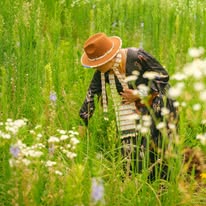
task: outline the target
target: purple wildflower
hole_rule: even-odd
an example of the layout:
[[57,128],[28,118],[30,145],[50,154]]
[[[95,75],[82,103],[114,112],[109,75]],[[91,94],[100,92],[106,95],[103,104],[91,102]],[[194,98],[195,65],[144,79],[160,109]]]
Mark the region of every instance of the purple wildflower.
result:
[[57,96],[55,92],[51,92],[50,95],[50,101],[55,102],[56,102],[57,98]]
[[11,146],[10,148],[10,152],[13,156],[13,157],[17,158],[20,152],[20,148],[17,146]]
[[93,178],[92,177],[92,181],[91,196],[92,200],[96,203],[100,201],[103,202],[104,200],[104,188],[103,181],[101,179]]

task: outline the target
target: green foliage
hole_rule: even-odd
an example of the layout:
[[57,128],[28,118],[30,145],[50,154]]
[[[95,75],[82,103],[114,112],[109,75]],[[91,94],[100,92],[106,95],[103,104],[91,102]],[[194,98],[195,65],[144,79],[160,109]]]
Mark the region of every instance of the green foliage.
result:
[[[120,141],[116,133],[116,128],[112,107],[109,113],[109,121],[103,120],[102,110],[97,100],[95,113],[83,135],[77,137],[80,142],[74,152],[64,141],[59,144],[48,142],[53,141],[51,137],[61,138],[60,131],[76,131],[81,122],[78,113],[94,71],[82,68],[80,61],[84,41],[92,34],[98,32],[104,32],[110,35],[119,35],[123,41],[123,47],[142,47],[157,58],[167,69],[171,76],[184,72],[183,68],[188,61],[197,72],[200,64],[206,67],[204,56],[200,56],[193,58],[187,54],[190,47],[201,47],[206,48],[205,34],[206,12],[206,2],[198,0],[65,0],[0,0],[0,172],[0,205],[116,205],[120,206],[147,205],[201,205],[205,201],[205,167],[202,176],[202,188],[191,173],[188,177],[186,166],[182,164],[182,155],[186,146],[195,147],[200,147],[205,155],[206,149],[204,144],[205,126],[205,102],[200,99],[201,92],[205,91],[205,73],[198,79],[191,75],[182,80],[171,78],[171,85],[175,87],[181,80],[184,84],[184,89],[177,99],[180,113],[179,134],[174,133],[171,147],[167,150],[166,157],[168,162],[170,177],[170,181],[164,181],[159,178],[159,173],[155,182],[147,182],[148,171],[146,167],[141,174],[134,174],[130,177],[126,177],[122,168],[122,161],[120,147]],[[94,182],[104,197],[99,201],[91,195]],[[204,89],[196,91],[193,86],[198,82],[204,84]],[[21,155],[16,157],[19,147],[21,147]],[[27,121],[25,125],[18,126],[23,121]],[[9,131],[6,125],[12,126]],[[75,153],[77,158],[71,158]],[[20,118],[22,121],[13,121]],[[37,158],[34,154],[42,156]],[[163,154],[160,150],[159,157]],[[41,143],[43,147],[37,147]],[[153,165],[157,171],[157,165]]]

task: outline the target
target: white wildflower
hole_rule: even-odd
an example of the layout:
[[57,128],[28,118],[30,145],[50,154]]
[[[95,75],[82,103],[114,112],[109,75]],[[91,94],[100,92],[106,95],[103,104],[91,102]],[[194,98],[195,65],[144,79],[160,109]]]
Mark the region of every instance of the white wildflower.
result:
[[185,86],[186,85],[182,82],[181,82],[177,83],[177,84],[170,88],[169,87],[168,93],[169,97],[174,98],[175,98],[179,97],[182,93],[183,90]]
[[178,80],[176,81],[181,81],[185,79],[186,79],[186,75],[183,73],[178,72],[178,73],[175,74],[171,76],[171,79]]
[[75,145],[79,143],[79,140],[77,138],[73,137],[71,138],[71,142],[74,146]]
[[71,130],[68,131],[69,134],[74,136],[78,136],[80,134],[78,132]]
[[171,130],[175,130],[176,129],[176,125],[172,123],[169,123],[168,126]]
[[37,138],[39,138],[39,139],[43,137],[43,136],[40,132],[38,135],[37,133]]
[[176,100],[173,104],[173,106],[177,108],[178,107],[180,106],[180,103],[177,101]]
[[140,132],[143,134],[145,134],[149,132],[149,131],[148,127],[141,127]]
[[43,155],[43,152],[39,151],[34,151],[36,150],[29,149],[26,154],[27,154],[27,156],[33,157],[37,157],[37,158]]
[[164,116],[169,114],[170,112],[168,108],[164,107],[162,108],[161,109],[161,115],[163,115]]
[[133,75],[138,76],[139,76],[140,72],[139,74],[139,71],[136,70],[132,72]]
[[204,54],[204,48],[202,47],[198,47],[200,48],[189,48],[188,53],[191,57],[196,58],[197,58]]
[[55,174],[56,174],[60,176],[64,175],[63,174],[61,171],[57,170],[55,170]]
[[51,167],[57,164],[56,162],[49,160],[45,163],[46,168],[47,167]]
[[25,126],[26,125],[26,121],[28,120],[25,119],[19,119],[14,121],[14,125],[19,128]]
[[148,96],[149,88],[149,87],[144,84],[140,84],[139,86],[138,84],[137,90],[140,97],[140,98],[144,98]]
[[203,91],[199,94],[199,96],[200,100],[205,101],[206,101],[206,90],[205,90]]
[[156,128],[159,130],[160,130],[166,127],[166,123],[165,122],[161,122],[157,124]]
[[201,82],[198,82],[194,83],[194,88],[196,91],[200,91],[204,90],[204,84]]
[[202,134],[198,134],[196,137],[199,141],[200,139],[200,142],[204,145],[206,145],[206,133]]
[[203,119],[201,122],[201,124],[206,125],[206,119]]
[[206,62],[203,61],[199,59],[194,60],[192,63],[190,63],[186,64],[183,69],[185,74],[185,75],[190,76],[194,78],[199,80],[200,79],[205,75],[203,74],[206,74],[205,70],[206,64]]
[[67,148],[71,148],[71,144],[67,144],[66,146]]
[[193,108],[194,111],[199,111],[201,109],[201,105],[199,104],[194,104],[192,108]]
[[64,130],[57,129],[59,130],[57,130],[60,134],[65,135],[66,133],[66,131]]
[[33,135],[35,134],[35,131],[34,130],[30,130],[29,133]]
[[26,166],[28,166],[31,162],[31,161],[25,158],[24,158],[20,161]]
[[63,141],[69,138],[69,136],[64,134],[62,136],[61,134],[60,140]]
[[2,137],[4,139],[11,139],[11,135],[3,132],[1,130],[0,132],[0,137]]
[[58,143],[60,141],[59,138],[55,137],[56,136],[51,136],[48,140],[49,143]]
[[149,115],[143,115],[142,118],[143,121],[151,121],[151,116]]
[[69,159],[73,159],[74,158],[77,156],[76,153],[75,153],[68,151],[67,151],[66,155]]
[[182,102],[181,105],[182,107],[186,107],[187,106],[186,102]]

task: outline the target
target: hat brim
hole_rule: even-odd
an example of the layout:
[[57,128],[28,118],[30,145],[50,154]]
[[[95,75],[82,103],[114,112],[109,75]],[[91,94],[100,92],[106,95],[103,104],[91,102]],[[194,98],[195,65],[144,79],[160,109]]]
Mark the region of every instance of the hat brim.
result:
[[81,62],[82,66],[86,67],[87,68],[94,68],[102,65],[107,63],[108,62],[113,59],[118,52],[122,45],[122,41],[120,37],[116,36],[111,36],[113,37],[109,37],[112,41],[114,43],[114,47],[111,52],[102,58],[97,60],[91,61],[88,57],[86,53],[84,52],[81,58]]

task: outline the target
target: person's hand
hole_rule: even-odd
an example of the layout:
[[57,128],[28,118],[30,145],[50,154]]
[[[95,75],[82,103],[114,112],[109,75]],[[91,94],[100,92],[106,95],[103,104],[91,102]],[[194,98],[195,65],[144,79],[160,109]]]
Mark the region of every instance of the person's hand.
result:
[[122,97],[123,102],[126,103],[131,103],[136,101],[140,99],[140,97],[139,97],[137,92],[135,90],[129,89],[124,89],[123,92],[120,93]]

